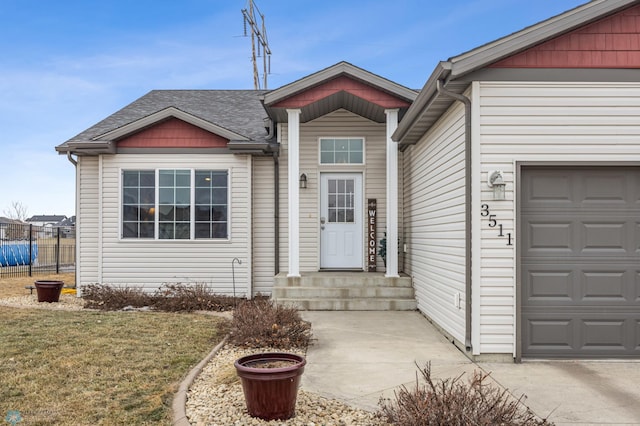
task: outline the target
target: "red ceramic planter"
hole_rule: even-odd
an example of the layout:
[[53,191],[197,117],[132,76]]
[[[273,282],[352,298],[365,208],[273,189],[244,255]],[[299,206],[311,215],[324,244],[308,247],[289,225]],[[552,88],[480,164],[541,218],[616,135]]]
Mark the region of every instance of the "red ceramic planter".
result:
[[37,292],[38,302],[59,302],[59,299],[64,283],[63,281],[40,280],[34,282]]
[[[234,365],[242,383],[247,409],[250,415],[265,420],[285,420],[291,418],[295,415],[295,407],[300,379],[306,364],[304,357],[295,354],[285,353],[262,353],[243,357],[235,361]],[[272,363],[291,364],[280,367],[258,367],[262,365],[268,365]]]

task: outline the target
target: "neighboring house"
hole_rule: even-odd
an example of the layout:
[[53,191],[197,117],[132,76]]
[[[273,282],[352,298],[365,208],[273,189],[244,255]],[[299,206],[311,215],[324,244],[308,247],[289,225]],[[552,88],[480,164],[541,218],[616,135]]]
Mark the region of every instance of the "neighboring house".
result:
[[[404,153],[404,237],[409,248],[404,265],[414,280],[419,309],[474,355],[487,358],[502,354],[509,358],[640,357],[640,1],[605,0],[594,1],[438,64],[393,136]],[[500,176],[507,186],[503,197],[500,184],[490,187],[490,179]]]
[[50,227],[55,226],[60,226],[61,222],[67,219],[67,217],[63,215],[35,215],[25,220],[27,223],[36,226],[46,226]]
[[17,231],[16,231],[15,225],[24,224],[20,220],[12,219],[5,217],[0,216],[0,240],[12,239],[16,239],[18,235],[22,233]]
[[61,238],[75,238],[75,228],[76,216],[72,216],[67,218],[66,218],[55,225],[59,231]]
[[[481,359],[640,357],[640,141],[640,1],[597,0],[438,64],[420,93],[343,62],[272,91],[153,91],[56,148],[77,166],[77,284],[97,283],[158,289],[164,282],[208,282],[216,292],[251,296],[262,293],[312,309],[411,309],[416,306],[471,356]],[[389,242],[386,261],[368,254],[385,235]],[[369,200],[376,202],[376,219],[370,223]],[[369,266],[386,272],[369,274]]]
[[59,222],[56,226],[65,227],[73,227],[75,226],[76,216],[73,216],[66,218]]

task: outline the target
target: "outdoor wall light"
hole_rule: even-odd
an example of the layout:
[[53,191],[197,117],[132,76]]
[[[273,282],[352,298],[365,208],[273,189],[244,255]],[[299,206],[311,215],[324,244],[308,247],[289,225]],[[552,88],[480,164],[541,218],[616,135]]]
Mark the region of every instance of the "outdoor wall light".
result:
[[307,178],[306,174],[302,173],[300,176],[299,183],[299,188],[304,189],[308,188],[307,187]]
[[506,184],[503,177],[503,171],[499,170],[488,171],[488,178],[487,183],[490,188],[493,188],[493,200],[505,200],[505,188]]

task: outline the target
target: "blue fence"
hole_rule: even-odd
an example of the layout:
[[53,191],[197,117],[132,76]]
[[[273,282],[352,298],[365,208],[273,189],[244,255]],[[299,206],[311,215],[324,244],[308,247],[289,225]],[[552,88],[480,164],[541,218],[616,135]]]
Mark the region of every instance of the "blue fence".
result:
[[35,264],[38,254],[38,247],[37,243],[28,241],[24,241],[20,242],[8,242],[0,245],[0,267],[14,266]]

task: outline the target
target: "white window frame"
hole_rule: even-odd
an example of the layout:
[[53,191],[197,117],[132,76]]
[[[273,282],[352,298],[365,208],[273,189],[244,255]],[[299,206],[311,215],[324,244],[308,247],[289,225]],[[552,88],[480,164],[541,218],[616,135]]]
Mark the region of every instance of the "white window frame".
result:
[[[178,243],[179,242],[227,242],[232,240],[232,195],[232,168],[226,168],[182,167],[176,166],[174,167],[158,167],[154,168],[136,167],[132,167],[120,168],[119,173],[118,206],[119,216],[118,221],[119,225],[118,240],[125,242],[145,242],[154,241]],[[189,239],[159,239],[159,174],[160,170],[190,170],[190,235]],[[227,227],[227,236],[223,238],[195,238],[195,175],[196,171],[203,171],[226,172],[227,176],[227,213],[226,217]],[[123,237],[123,173],[126,171],[153,171],[155,175],[154,226],[154,238],[139,238]]]
[[[365,137],[359,136],[322,136],[318,138],[317,148],[318,154],[318,164],[321,166],[338,166],[353,167],[364,166],[366,163],[366,141]],[[322,140],[338,140],[343,139],[351,140],[358,139],[362,141],[362,163],[353,163],[349,162],[343,163],[322,163]]]

